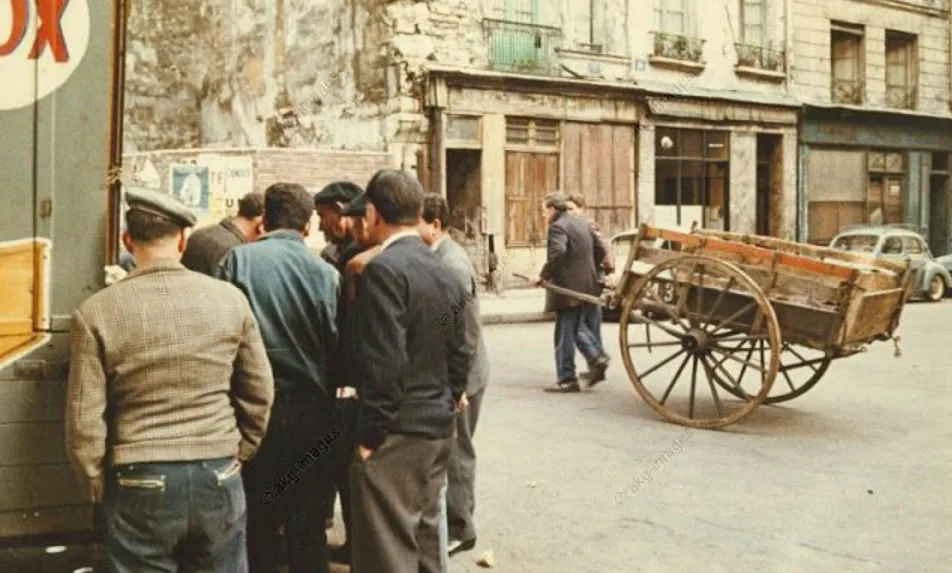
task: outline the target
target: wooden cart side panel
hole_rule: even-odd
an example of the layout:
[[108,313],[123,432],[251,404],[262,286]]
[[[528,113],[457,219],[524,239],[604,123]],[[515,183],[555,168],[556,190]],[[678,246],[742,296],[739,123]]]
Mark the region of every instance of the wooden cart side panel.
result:
[[700,235],[719,238],[724,240],[738,242],[796,255],[802,255],[815,257],[821,260],[828,259],[878,268],[899,273],[903,273],[905,264],[895,261],[875,257],[859,253],[852,253],[824,247],[793,242],[771,237],[716,231],[705,229],[699,229],[694,232]]
[[902,304],[902,300],[905,294],[905,289],[900,288],[874,293],[869,293],[855,298],[849,307],[843,329],[842,345],[859,344],[869,342],[881,336],[889,336],[892,332],[895,313],[897,308]]
[[775,262],[779,265],[803,270],[821,275],[827,275],[844,280],[852,280],[859,274],[858,270],[830,263],[799,256],[787,254],[756,246],[722,240],[715,237],[707,237],[663,229],[658,229],[646,225],[642,227],[643,238],[647,240],[666,240],[678,243],[696,253],[716,257],[723,254],[739,255],[749,262]]

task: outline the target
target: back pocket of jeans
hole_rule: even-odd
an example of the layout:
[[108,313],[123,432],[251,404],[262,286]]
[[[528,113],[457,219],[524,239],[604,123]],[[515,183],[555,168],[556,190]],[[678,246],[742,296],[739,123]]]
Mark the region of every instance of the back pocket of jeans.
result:
[[150,523],[163,506],[166,492],[166,476],[162,474],[130,471],[118,471],[116,475],[116,485],[115,504],[117,509],[131,518],[143,519]]

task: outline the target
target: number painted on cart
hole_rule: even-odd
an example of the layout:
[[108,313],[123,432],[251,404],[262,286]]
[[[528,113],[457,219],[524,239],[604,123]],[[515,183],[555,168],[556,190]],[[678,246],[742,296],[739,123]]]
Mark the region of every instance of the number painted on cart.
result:
[[0,0],[0,76],[6,80],[4,86],[0,87],[0,110],[11,110],[28,106],[52,93],[65,84],[78,67],[88,47],[90,36],[90,16],[87,0]]

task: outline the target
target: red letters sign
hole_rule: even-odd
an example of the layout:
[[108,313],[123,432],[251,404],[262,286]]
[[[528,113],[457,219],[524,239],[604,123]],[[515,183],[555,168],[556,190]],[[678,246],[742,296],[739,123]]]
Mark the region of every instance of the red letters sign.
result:
[[[37,60],[44,52],[49,45],[55,63],[64,63],[69,61],[69,53],[62,28],[62,18],[70,0],[34,0],[39,24],[33,44],[27,59]],[[0,45],[0,57],[10,56],[20,46],[27,32],[30,16],[31,0],[9,0],[12,17],[9,35],[6,41]]]

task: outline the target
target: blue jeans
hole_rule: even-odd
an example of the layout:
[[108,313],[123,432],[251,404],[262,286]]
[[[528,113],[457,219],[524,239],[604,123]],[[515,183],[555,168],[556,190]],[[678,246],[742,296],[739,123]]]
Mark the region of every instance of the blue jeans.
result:
[[137,573],[143,571],[189,571],[195,573],[248,572],[246,548],[246,502],[239,465],[232,457],[205,461],[140,463],[115,466],[107,472],[103,503],[106,551],[118,573]]
[[576,347],[581,352],[590,365],[605,354],[598,333],[601,321],[600,317],[601,307],[583,303],[571,308],[557,311],[555,334],[555,351],[558,382],[562,383],[576,380],[575,357]]

